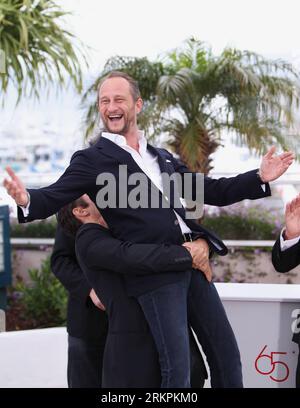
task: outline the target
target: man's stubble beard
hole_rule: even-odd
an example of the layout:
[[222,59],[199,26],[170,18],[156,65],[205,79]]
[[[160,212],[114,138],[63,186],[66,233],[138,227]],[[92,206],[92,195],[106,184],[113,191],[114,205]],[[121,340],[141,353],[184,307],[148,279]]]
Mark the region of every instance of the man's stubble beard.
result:
[[107,124],[109,120],[105,121],[102,116],[101,118],[103,125],[103,129],[104,133],[105,131],[113,134],[117,134],[122,135],[125,137],[130,128],[130,124],[131,120],[128,118],[126,118],[123,128],[119,131],[111,130]]

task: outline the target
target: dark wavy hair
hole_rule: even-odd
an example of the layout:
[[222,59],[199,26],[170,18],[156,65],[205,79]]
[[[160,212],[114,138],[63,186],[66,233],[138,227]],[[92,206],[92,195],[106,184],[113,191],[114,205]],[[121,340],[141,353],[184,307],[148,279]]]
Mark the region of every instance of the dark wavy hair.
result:
[[57,214],[57,220],[59,224],[63,229],[65,232],[73,236],[75,236],[77,232],[77,231],[82,224],[74,215],[72,211],[74,208],[79,207],[79,206],[84,208],[88,207],[88,203],[84,200],[85,199],[81,197],[66,205],[59,210]]

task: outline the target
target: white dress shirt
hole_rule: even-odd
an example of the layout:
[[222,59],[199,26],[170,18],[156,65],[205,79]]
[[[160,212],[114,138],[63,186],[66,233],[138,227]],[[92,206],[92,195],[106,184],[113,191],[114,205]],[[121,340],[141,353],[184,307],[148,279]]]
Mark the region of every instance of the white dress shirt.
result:
[[281,251],[284,251],[298,243],[300,236],[287,240],[284,240],[283,236],[284,228],[281,232],[280,237],[280,243]]

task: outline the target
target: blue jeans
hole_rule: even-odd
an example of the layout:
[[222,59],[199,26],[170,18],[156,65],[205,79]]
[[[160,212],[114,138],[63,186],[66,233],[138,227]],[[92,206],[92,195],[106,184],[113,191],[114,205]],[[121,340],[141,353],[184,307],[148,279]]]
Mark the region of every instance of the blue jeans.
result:
[[182,280],[173,284],[163,286],[140,296],[137,299],[142,309],[148,323],[158,351],[162,379],[161,388],[190,388],[190,359],[189,340],[187,316],[187,296],[191,273],[187,272],[182,275]]
[[205,353],[210,370],[212,388],[243,388],[240,354],[235,337],[225,311],[214,284],[207,281],[202,272],[195,270],[184,274],[184,279],[171,285],[167,285],[149,293],[144,294],[138,298],[153,336],[159,355],[162,377],[162,387],[190,387],[189,370],[189,352],[187,328],[188,324],[192,327]]
[[97,343],[68,335],[68,365],[67,369],[68,387],[71,388],[101,388],[102,380],[102,368],[104,348],[104,344]]
[[193,269],[188,294],[188,317],[189,323],[193,329],[205,353],[210,370],[211,380],[211,386],[214,388],[239,388],[243,387],[240,355],[236,339],[217,291],[213,283],[209,283],[201,272]]

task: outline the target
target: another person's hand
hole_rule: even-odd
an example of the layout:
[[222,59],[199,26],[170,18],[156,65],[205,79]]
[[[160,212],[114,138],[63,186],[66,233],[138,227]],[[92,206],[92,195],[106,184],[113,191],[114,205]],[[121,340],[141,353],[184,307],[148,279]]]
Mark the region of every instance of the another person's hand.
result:
[[280,177],[289,167],[293,163],[294,157],[294,153],[290,152],[285,152],[279,155],[274,155],[276,148],[274,145],[263,157],[260,167],[259,172],[260,179],[264,182],[269,182],[274,180]]
[[26,207],[28,204],[29,200],[27,191],[21,180],[19,178],[9,166],[5,168],[7,172],[11,178],[11,180],[9,180],[5,178],[3,184],[6,189],[8,194],[14,199],[17,205]]
[[284,233],[284,238],[287,239],[291,239],[300,236],[300,193],[296,198],[286,205],[285,216],[286,227]]
[[209,282],[212,280],[212,272],[209,261],[209,247],[207,241],[203,239],[199,239],[192,242],[187,242],[182,245],[187,248],[190,252],[193,259],[193,265],[192,263],[193,268],[201,270]]
[[107,310],[106,309],[105,307],[96,294],[93,288],[92,290],[91,290],[89,295],[91,299],[95,306],[103,311]]

